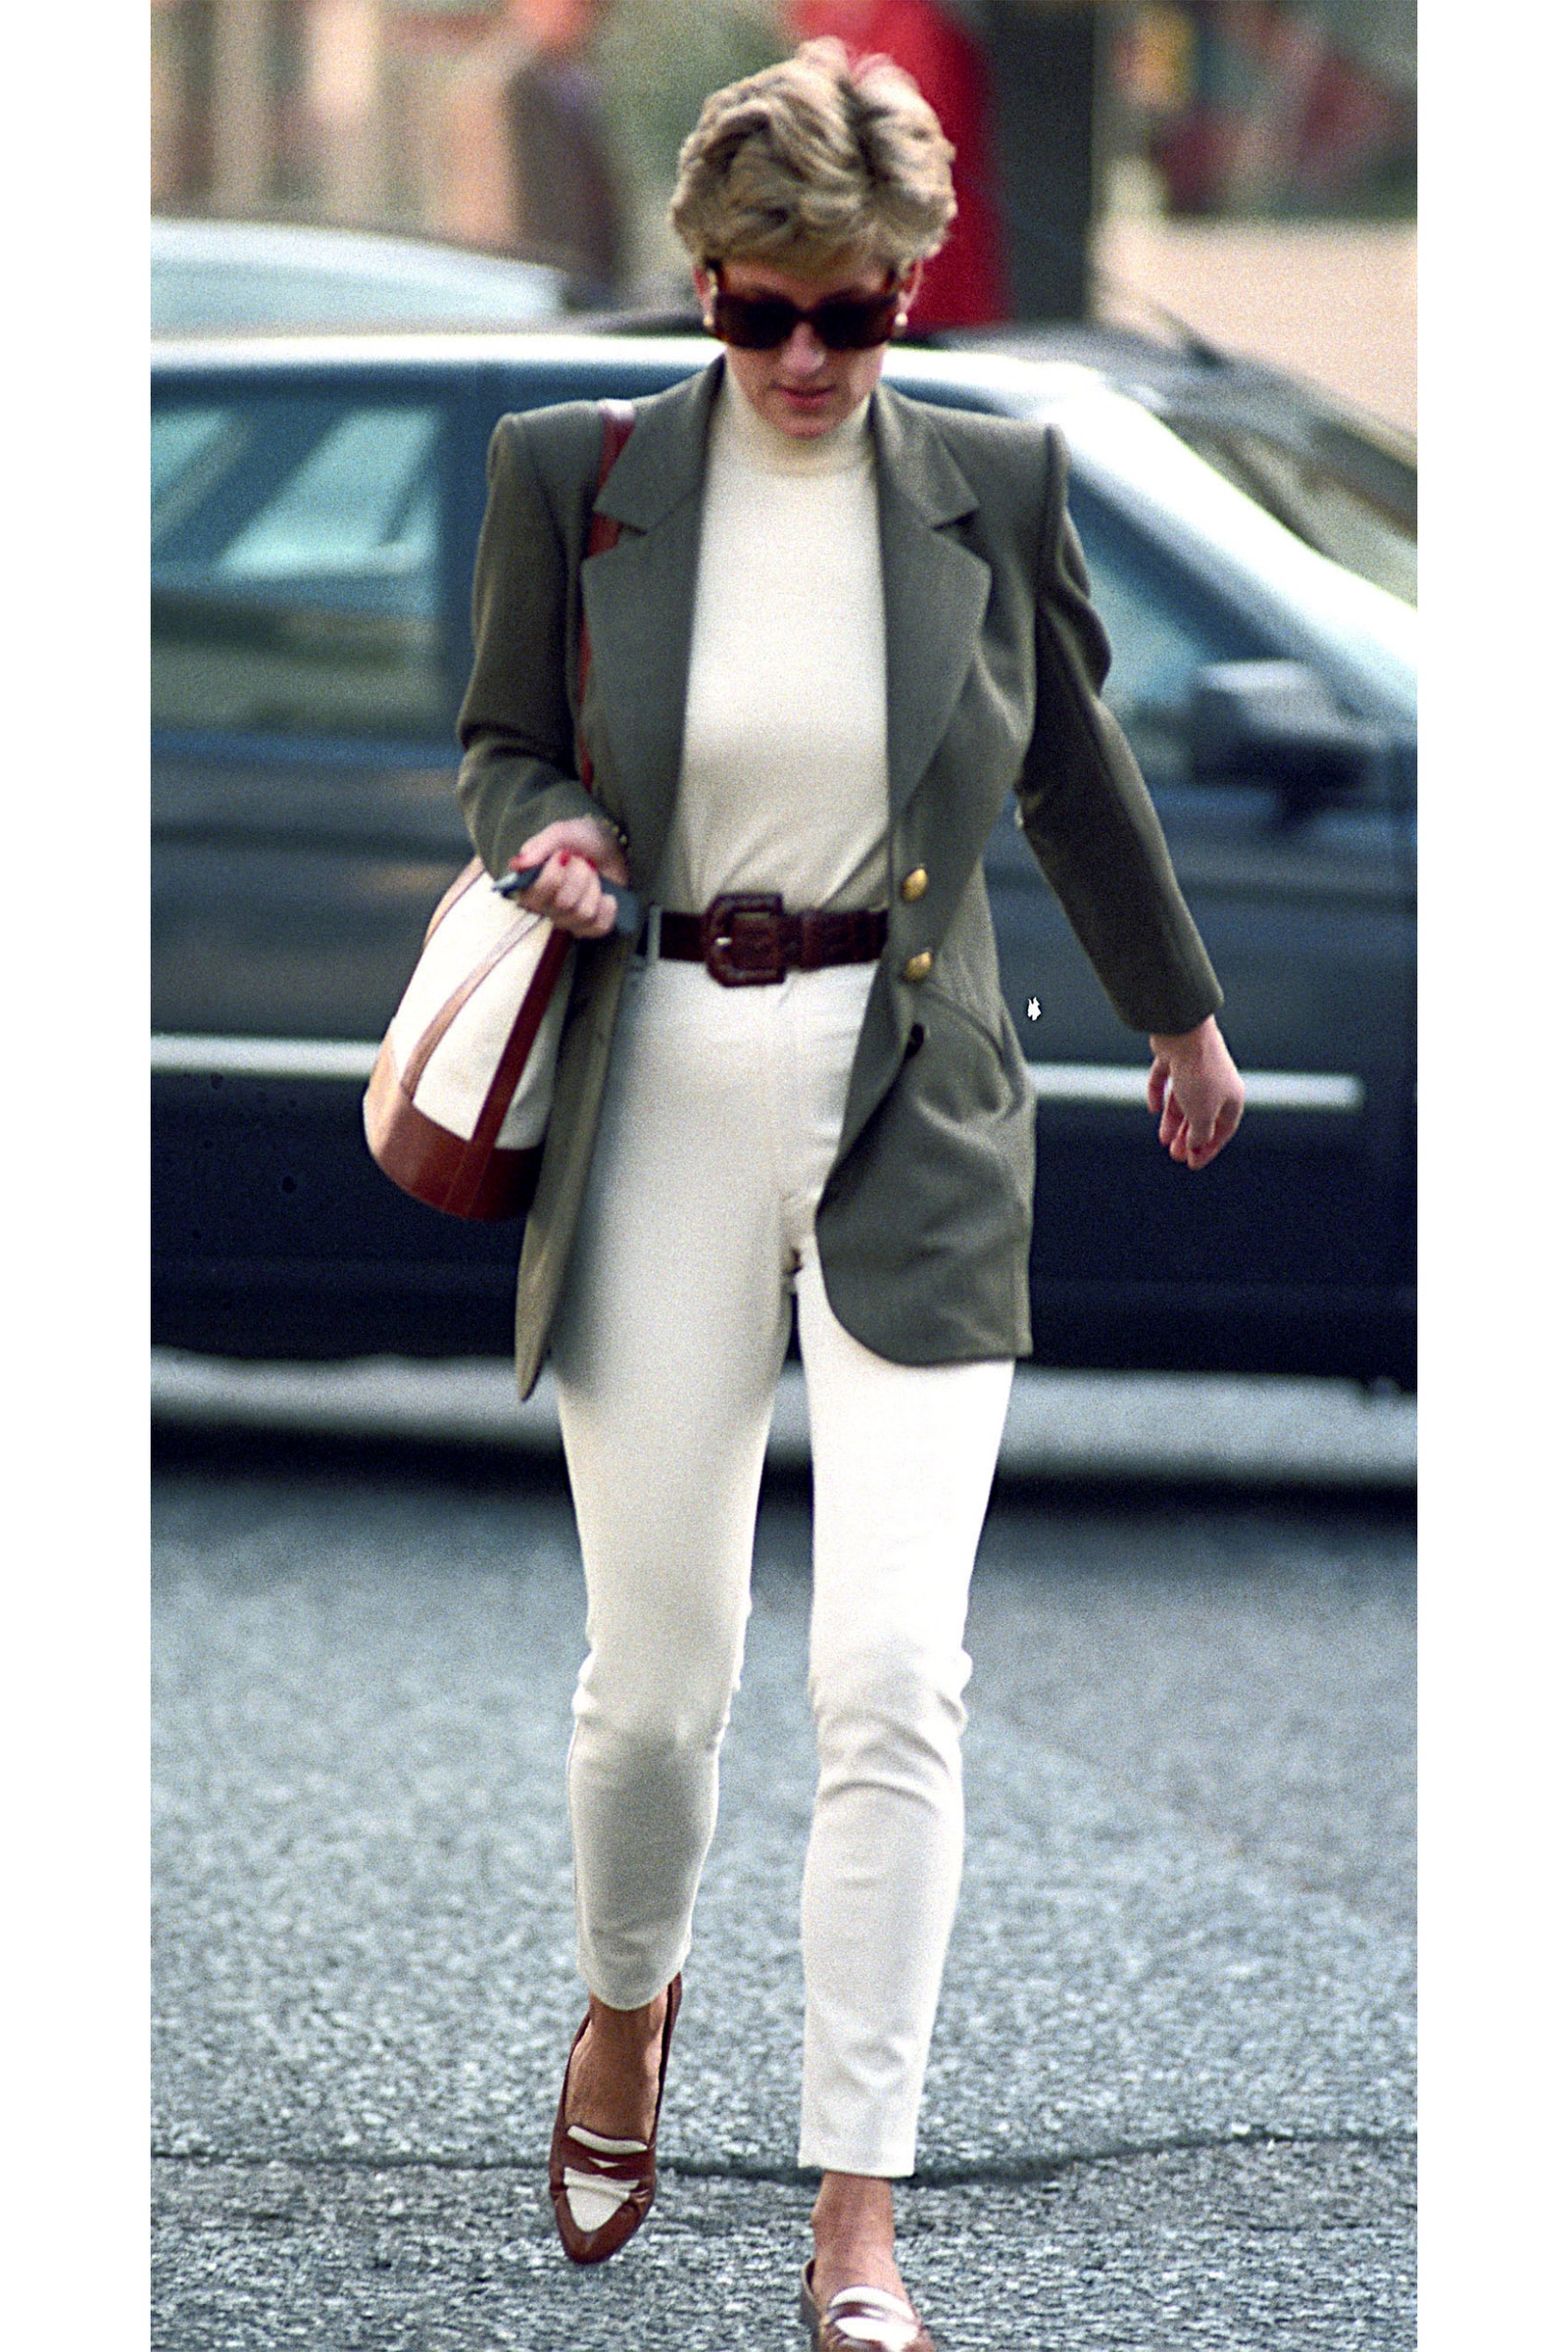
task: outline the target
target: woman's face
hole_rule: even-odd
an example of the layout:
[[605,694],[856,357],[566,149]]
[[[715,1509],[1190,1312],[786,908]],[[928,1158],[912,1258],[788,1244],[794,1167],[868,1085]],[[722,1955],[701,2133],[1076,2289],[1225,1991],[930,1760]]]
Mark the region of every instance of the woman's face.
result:
[[[728,368],[756,411],[770,423],[793,437],[815,438],[838,426],[873,389],[882,371],[886,343],[864,350],[829,351],[805,320],[799,320],[786,341],[771,350],[748,350],[726,345]],[[885,270],[827,264],[808,272],[757,260],[733,259],[723,263],[723,288],[734,294],[781,296],[805,312],[831,296],[873,297],[888,290],[891,280]],[[699,267],[693,273],[706,318],[710,318],[716,285],[712,273]],[[919,276],[918,266],[898,282],[905,310]]]

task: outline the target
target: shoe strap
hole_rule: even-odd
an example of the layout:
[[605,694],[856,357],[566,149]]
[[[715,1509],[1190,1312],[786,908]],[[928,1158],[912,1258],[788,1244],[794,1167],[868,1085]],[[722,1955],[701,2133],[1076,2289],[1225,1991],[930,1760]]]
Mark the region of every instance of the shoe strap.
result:
[[929,2347],[930,2340],[912,2314],[875,2313],[854,2306],[825,2317],[819,2341],[825,2352],[917,2352],[918,2347]]
[[835,2315],[844,2307],[853,2305],[869,2316],[878,2311],[903,2320],[915,2321],[915,2314],[907,2302],[886,2290],[870,2286],[849,2286],[834,2295],[825,2308],[825,2316]]
[[578,2125],[567,2125],[567,2136],[592,2152],[615,2156],[647,2153],[648,2144],[645,2140],[609,2137]]

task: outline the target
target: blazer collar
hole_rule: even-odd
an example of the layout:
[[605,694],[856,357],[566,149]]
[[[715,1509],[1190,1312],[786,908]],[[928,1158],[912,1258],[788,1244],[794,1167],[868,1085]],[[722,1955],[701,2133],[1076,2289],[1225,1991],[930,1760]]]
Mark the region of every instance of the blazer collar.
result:
[[[641,413],[634,432],[596,500],[596,510],[642,530],[652,529],[685,498],[701,493],[712,405],[723,377],[722,352],[710,365],[654,399]],[[936,529],[976,511],[974,492],[921,404],[880,383],[871,402],[871,423],[879,470],[879,488],[903,497],[927,525]]]
[[[721,354],[712,365],[649,402],[595,504],[636,534],[584,564],[582,585],[605,721],[611,736],[638,887],[647,889],[666,833],[680,760],[709,425],[723,364]],[[936,422],[919,405],[881,385],[872,400],[886,617],[890,814],[896,823],[938,751],[972,665],[991,584],[990,569],[947,527],[977,511],[977,500]]]
[[977,511],[978,502],[931,414],[892,389],[880,386],[871,408],[878,459],[879,513],[886,621],[890,815],[896,825],[929,768],[956,711],[975,658],[992,583],[990,569],[950,527]]
[[614,776],[634,887],[647,894],[662,854],[679,772],[694,605],[709,419],[722,360],[638,407],[635,428],[594,504],[627,527],[615,546],[584,561],[580,588],[591,646],[592,698],[610,754],[609,765],[595,758],[606,785]]
[[925,406],[884,384],[879,384],[872,402],[871,417],[879,464],[880,488],[885,498],[890,493],[906,501],[928,526],[936,529],[976,512],[978,501]]
[[595,510],[644,532],[653,530],[685,500],[700,496],[704,475],[710,416],[721,378],[724,359],[720,353],[713,363],[639,408],[635,428],[595,501]]

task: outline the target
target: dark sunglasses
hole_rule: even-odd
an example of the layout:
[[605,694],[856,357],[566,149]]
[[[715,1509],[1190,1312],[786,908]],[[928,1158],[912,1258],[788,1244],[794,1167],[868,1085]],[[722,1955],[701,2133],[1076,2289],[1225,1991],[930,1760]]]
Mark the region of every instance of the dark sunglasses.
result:
[[867,350],[890,340],[902,302],[897,290],[869,297],[832,296],[804,311],[786,298],[770,295],[754,296],[719,290],[713,295],[711,332],[723,342],[745,350],[772,350],[786,343],[798,324],[805,322],[828,351]]

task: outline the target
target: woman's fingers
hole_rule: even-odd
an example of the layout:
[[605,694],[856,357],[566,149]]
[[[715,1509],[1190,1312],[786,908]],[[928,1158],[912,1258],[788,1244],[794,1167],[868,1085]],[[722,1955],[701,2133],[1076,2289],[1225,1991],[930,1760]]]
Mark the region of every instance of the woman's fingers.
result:
[[1191,1132],[1188,1164],[1195,1167],[1205,1165],[1214,1158],[1236,1131],[1242,1114],[1242,1102],[1238,1093],[1225,1083],[1212,1090],[1205,1090],[1209,1097],[1204,1108],[1205,1114],[1200,1123],[1188,1120]]
[[[613,906],[603,891],[597,871],[586,859],[563,852],[551,864],[548,880],[554,891],[554,906],[550,908],[551,918],[579,937],[597,936],[608,930],[613,918]],[[541,876],[540,889],[547,887],[547,877]]]
[[517,870],[532,863],[543,863],[538,880],[515,902],[578,937],[606,936],[614,922],[615,901],[603,888],[594,861],[560,838],[563,834],[579,832],[586,820],[568,820],[561,825],[548,827],[521,847],[511,862]]
[[581,928],[581,936],[603,936],[612,927],[615,911],[615,899],[604,889],[600,874],[592,864],[582,859],[573,858],[568,861],[564,890],[574,894],[569,901],[572,918]]
[[1212,1107],[1206,1102],[1195,1112],[1190,1110],[1185,1121],[1187,1148],[1186,1154],[1189,1164],[1195,1164],[1209,1152],[1214,1130],[1214,1115]]
[[1212,1015],[1195,1030],[1172,1037],[1151,1036],[1153,1060],[1147,1093],[1151,1110],[1159,1114],[1158,1142],[1178,1160],[1195,1169],[1207,1165],[1236,1132],[1244,1107],[1245,1088]]
[[1171,1145],[1172,1154],[1192,1168],[1201,1168],[1210,1162],[1235,1133],[1241,1117],[1241,1104],[1227,1095],[1205,1127],[1200,1127],[1190,1118],[1183,1118],[1179,1132]]
[[564,851],[584,858],[612,882],[629,883],[629,873],[620,844],[609,826],[591,815],[552,821],[523,843],[510,862],[514,868],[548,863]]
[[599,893],[599,882],[596,870],[586,859],[564,850],[554,859],[550,870],[556,884],[557,906],[562,912],[586,917],[596,911]]
[[601,887],[601,872],[616,882],[629,879],[623,854],[610,829],[591,816],[553,821],[523,843],[510,862],[514,870],[537,864],[542,868],[537,881],[515,902],[578,937],[603,937],[612,928],[616,909],[613,898]]

